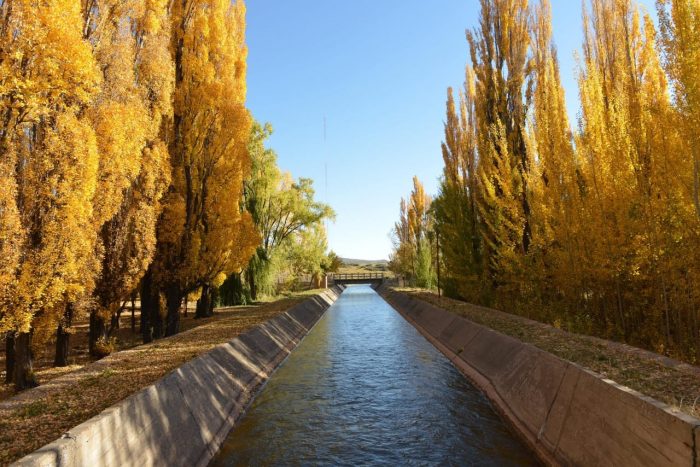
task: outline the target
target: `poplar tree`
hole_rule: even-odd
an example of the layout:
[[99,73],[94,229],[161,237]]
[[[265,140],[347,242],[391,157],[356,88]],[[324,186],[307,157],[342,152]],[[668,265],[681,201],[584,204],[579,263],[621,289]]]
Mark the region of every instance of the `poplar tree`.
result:
[[528,251],[531,241],[531,212],[527,186],[531,164],[525,141],[526,119],[528,104],[525,99],[525,87],[528,74],[528,53],[530,45],[528,0],[481,0],[480,25],[475,30],[467,32],[472,65],[475,75],[475,107],[477,126],[477,145],[479,156],[479,199],[478,208],[484,248],[484,258],[490,279],[497,287],[514,287],[522,275],[522,258]]
[[435,219],[435,228],[442,251],[441,257],[445,266],[445,275],[448,279],[445,287],[448,292],[469,300],[478,301],[481,287],[481,245],[477,209],[477,161],[474,75],[471,69],[467,68],[464,90],[459,93],[459,112],[455,102],[452,89],[448,88],[446,108],[446,120],[444,124],[445,138],[441,146],[444,165],[439,194],[433,202],[432,207]]
[[[696,361],[700,361],[700,316],[698,304],[700,300],[697,285],[700,274],[696,266],[700,260],[699,254],[698,222],[700,218],[700,3],[695,0],[658,0],[657,4],[665,68],[673,91],[673,105],[670,115],[666,120],[666,129],[670,126],[680,131],[680,138],[670,150],[677,158],[677,167],[670,167],[665,182],[676,188],[675,202],[669,214],[676,212],[684,215],[667,218],[666,225],[672,225],[677,233],[671,238],[685,238],[684,242],[671,242],[675,249],[668,256],[674,259],[676,269],[669,292],[669,303],[676,308],[683,307],[685,313],[668,313],[675,322],[676,339]],[[691,205],[694,212],[689,212]]]
[[400,207],[399,220],[395,223],[391,233],[391,237],[393,245],[393,249],[390,256],[389,269],[398,275],[408,278],[412,280],[415,274],[414,265],[415,252],[413,247],[409,225],[406,199],[402,197],[400,201]]
[[[102,356],[109,351],[107,321],[116,317],[123,301],[132,294],[152,257],[155,244],[155,223],[160,212],[160,199],[169,181],[169,169],[167,149],[164,140],[164,126],[171,118],[174,72],[169,53],[169,27],[166,0],[134,1],[115,0],[100,2],[85,10],[85,35],[91,43],[103,74],[103,86],[90,112],[100,151],[100,183],[94,202],[94,226],[100,235],[95,248],[101,267],[96,269],[95,299],[90,311],[89,349],[92,356]],[[64,321],[58,331],[55,364],[64,366],[67,362],[68,334],[63,328],[71,323],[73,311],[69,303]]]
[[684,150],[692,158],[692,189],[694,206],[698,217],[700,218],[700,73],[700,3],[696,0],[658,0],[657,5],[662,36],[662,43],[666,58],[666,70],[672,81],[676,107],[678,114],[677,121],[683,130],[685,143]]
[[658,222],[663,216],[664,205],[656,202],[661,197],[669,201],[667,189],[658,177],[668,164],[674,164],[667,137],[674,133],[671,127],[666,135],[660,131],[668,115],[666,84],[655,49],[655,32],[650,18],[640,16],[638,9],[630,0],[603,1],[592,0],[591,15],[584,17],[584,63],[580,78],[582,116],[578,147],[581,153],[582,167],[587,186],[582,233],[589,251],[584,271],[590,286],[596,291],[595,304],[591,308],[597,315],[597,324],[605,329],[613,328],[614,335],[627,339],[641,327],[655,327],[646,320],[654,321],[653,317],[639,309],[636,293],[630,293],[641,280],[659,280],[663,295],[665,277],[656,275],[662,268],[664,249],[660,243],[661,230]]
[[581,291],[581,274],[579,267],[584,259],[581,255],[585,247],[580,240],[580,221],[578,217],[581,207],[579,184],[580,178],[580,168],[573,145],[573,137],[568,118],[563,88],[561,84],[557,51],[552,39],[551,24],[551,8],[548,0],[543,0],[532,9],[531,35],[532,39],[532,74],[530,87],[532,91],[532,123],[528,126],[529,150],[536,160],[530,174],[530,194],[533,207],[532,212],[533,238],[529,266],[532,270],[530,281],[542,300],[555,300],[559,293],[564,293],[564,306],[576,306],[577,296]]
[[[201,287],[208,287],[223,274],[239,270],[246,264],[258,241],[250,215],[241,209],[242,183],[250,168],[247,145],[251,119],[245,105],[246,82],[245,8],[241,0],[231,4],[228,0],[184,0],[173,2],[171,17],[171,55],[175,69],[173,121],[168,143],[173,180],[164,199],[164,206],[157,230],[157,251],[153,262],[142,283],[142,330],[145,342],[163,335],[171,335],[179,332],[179,312],[182,300],[187,294]],[[167,309],[164,314],[161,305],[164,301]]]
[[95,133],[84,111],[99,90],[100,78],[90,45],[83,37],[81,8],[76,1],[54,0],[38,3],[26,0],[7,0],[1,5],[0,80],[0,141],[2,145],[4,176],[13,180],[2,190],[10,217],[2,224],[11,226],[15,234],[3,241],[3,248],[10,244],[18,259],[14,267],[4,268],[12,274],[12,291],[0,307],[1,328],[11,332],[14,362],[8,357],[8,373],[14,373],[14,385],[19,389],[37,384],[32,370],[31,347],[32,335],[54,329],[63,312],[63,304],[75,300],[90,288],[90,279],[83,275],[94,263],[93,247],[94,239],[92,201],[96,189],[99,159]]
[[430,288],[434,283],[433,279],[432,260],[433,256],[432,247],[429,238],[434,232],[432,217],[430,213],[431,199],[426,193],[423,185],[415,175],[413,181],[413,189],[407,201],[401,199],[401,214],[400,221],[396,224],[393,232],[394,250],[390,259],[390,269],[396,273],[408,278],[411,282],[420,287]]

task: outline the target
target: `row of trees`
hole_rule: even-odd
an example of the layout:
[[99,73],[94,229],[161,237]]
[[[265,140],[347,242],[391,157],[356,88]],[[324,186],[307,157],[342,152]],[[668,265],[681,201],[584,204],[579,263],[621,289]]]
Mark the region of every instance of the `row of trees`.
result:
[[616,339],[696,362],[700,360],[700,269],[700,51],[700,4],[695,0],[658,0],[658,25],[631,0],[589,0],[583,16],[584,40],[578,75],[581,106],[576,131],[572,131],[567,116],[556,51],[552,39],[549,1],[542,0],[529,8],[527,0],[481,0],[480,26],[467,33],[471,59],[464,87],[456,98],[449,88],[442,155],[445,164],[439,192],[429,211],[440,240],[445,292],[462,299],[506,309],[573,330]]
[[[73,322],[79,317],[90,316],[90,353],[97,357],[109,352],[109,331],[127,299],[139,294],[141,302],[141,330],[144,342],[178,333],[181,303],[188,294],[201,293],[199,316],[211,313],[213,289],[246,268],[251,257],[260,258],[269,241],[264,208],[256,205],[259,171],[271,170],[260,157],[261,128],[251,131],[252,119],[245,106],[246,86],[245,6],[242,1],[216,0],[0,0],[0,332],[6,335],[7,377],[19,390],[37,384],[32,369],[32,340],[43,341],[56,335],[55,365],[66,365]],[[272,236],[286,236],[331,213],[328,207],[311,202],[307,216],[294,222]],[[285,178],[285,183],[301,194],[275,212],[278,220],[303,200],[314,199],[309,180],[293,184]]]

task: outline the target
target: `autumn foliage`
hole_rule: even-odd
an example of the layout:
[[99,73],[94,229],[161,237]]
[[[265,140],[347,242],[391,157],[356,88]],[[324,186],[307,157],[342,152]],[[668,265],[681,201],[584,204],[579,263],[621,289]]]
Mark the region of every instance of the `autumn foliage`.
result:
[[[439,260],[444,269],[442,286],[449,295],[539,319],[567,329],[615,339],[695,362],[700,361],[700,268],[700,3],[695,0],[658,0],[658,25],[631,0],[587,0],[583,20],[584,40],[579,57],[578,81],[581,107],[576,128],[571,127],[566,110],[556,50],[552,37],[549,0],[482,0],[479,26],[467,32],[470,60],[463,89],[456,94],[448,89],[443,152],[444,169],[439,192],[430,210],[441,248]],[[401,258],[411,239],[399,236],[395,257]],[[395,231],[403,236],[402,220]]]
[[189,291],[221,283],[226,275],[244,269],[260,240],[242,203],[243,183],[251,168],[247,148],[251,118],[245,106],[246,82],[245,7],[241,1],[215,0],[45,0],[4,0],[0,2],[0,332],[7,333],[8,375],[19,389],[36,384],[31,365],[31,340],[57,335],[56,364],[65,366],[72,323],[79,316],[90,316],[90,352],[97,356],[109,350],[109,325],[141,283],[145,339],[177,333],[180,304]]

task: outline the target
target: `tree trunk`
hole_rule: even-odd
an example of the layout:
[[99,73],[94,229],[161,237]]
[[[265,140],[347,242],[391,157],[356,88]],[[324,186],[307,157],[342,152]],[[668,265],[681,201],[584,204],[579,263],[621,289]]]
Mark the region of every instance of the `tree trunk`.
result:
[[182,297],[177,286],[171,286],[166,289],[166,302],[167,310],[165,332],[166,337],[179,333],[180,325],[180,310],[182,301]]
[[165,332],[163,314],[161,305],[160,301],[160,297],[156,297],[157,305],[150,319],[153,324],[152,327],[152,333],[153,339],[160,339],[165,336]]
[[8,384],[12,382],[14,373],[15,361],[15,332],[6,332],[6,373],[5,382]]
[[250,266],[247,270],[247,277],[250,290],[251,298],[254,301],[258,300],[257,299],[257,286],[255,280],[255,276],[254,272]]
[[214,300],[214,290],[210,285],[206,285],[202,287],[202,291],[200,299],[197,302],[195,318],[204,318],[213,316]]
[[160,315],[158,294],[154,287],[153,274],[150,268],[149,268],[143,278],[141,285],[140,302],[141,307],[140,322],[140,329],[142,334],[143,342],[146,343],[152,342],[154,338],[154,325],[157,323],[155,317]]
[[122,310],[121,308],[119,311],[111,316],[111,318],[109,330],[109,335],[111,336],[116,330],[120,329],[120,317]]
[[209,307],[208,316],[213,316],[216,305],[218,304],[220,299],[220,295],[219,288],[212,288],[210,291],[210,300]]
[[68,365],[68,358],[70,350],[70,334],[68,330],[72,324],[73,314],[74,312],[72,303],[68,303],[66,306],[63,320],[59,323],[56,334],[56,343],[54,365],[56,367],[64,367]]
[[15,354],[14,383],[15,389],[18,391],[38,386],[33,370],[32,362],[33,358],[31,347],[32,337],[32,332],[18,333],[15,338]]
[[104,349],[100,349],[97,345],[98,341],[102,340],[103,343],[106,343],[108,337],[107,332],[107,327],[104,318],[95,311],[90,313],[89,334],[89,352],[91,356],[100,358],[105,356],[109,353],[105,353]]
[[131,300],[131,328],[132,334],[135,334],[136,332],[135,310],[135,297],[136,296],[132,295]]

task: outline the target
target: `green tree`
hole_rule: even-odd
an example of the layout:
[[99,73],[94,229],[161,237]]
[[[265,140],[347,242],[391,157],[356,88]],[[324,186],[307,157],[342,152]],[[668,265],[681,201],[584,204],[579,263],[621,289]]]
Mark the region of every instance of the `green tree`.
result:
[[251,174],[244,187],[244,197],[246,209],[251,215],[261,241],[246,269],[246,277],[252,299],[256,301],[260,293],[270,293],[273,287],[272,280],[277,250],[299,232],[320,224],[327,219],[333,219],[335,214],[329,206],[316,200],[312,179],[303,178],[295,182],[290,174],[281,172],[277,165],[277,156],[273,150],[265,147],[265,142],[272,132],[272,126],[254,123],[248,147],[252,162]]

